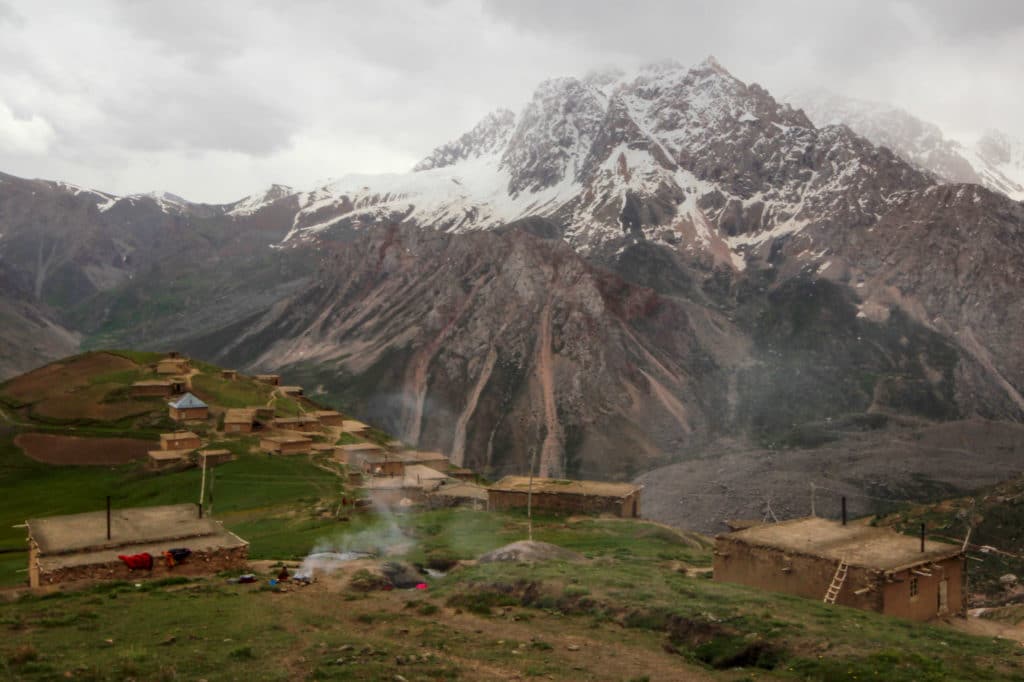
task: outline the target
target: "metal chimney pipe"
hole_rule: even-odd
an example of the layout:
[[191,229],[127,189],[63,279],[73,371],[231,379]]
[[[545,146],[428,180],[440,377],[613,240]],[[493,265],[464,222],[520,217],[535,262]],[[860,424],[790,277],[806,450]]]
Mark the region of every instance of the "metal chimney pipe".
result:
[[841,507],[842,525],[847,525],[847,498],[844,496],[842,496],[841,501]]
[[107,540],[111,540],[111,496],[107,495],[106,498],[106,536]]

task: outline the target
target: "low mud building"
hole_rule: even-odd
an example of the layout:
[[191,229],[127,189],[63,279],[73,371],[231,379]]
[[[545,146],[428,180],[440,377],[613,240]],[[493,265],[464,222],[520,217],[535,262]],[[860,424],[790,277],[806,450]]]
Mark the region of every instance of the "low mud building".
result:
[[757,526],[717,536],[714,554],[714,580],[736,583],[916,620],[927,620],[939,615],[963,612],[965,607],[964,572],[964,554],[960,546],[928,540],[858,523],[845,524],[825,519],[812,517]]
[[182,397],[175,401],[168,403],[170,418],[176,421],[187,421],[204,420],[208,418],[209,414],[209,408],[207,404],[188,391]]
[[280,375],[276,374],[259,374],[255,376],[256,381],[267,384],[271,385],[276,386],[280,384]]
[[384,455],[386,451],[380,446],[373,443],[362,442],[360,443],[349,443],[338,446],[336,452],[336,457],[340,462],[357,466],[361,466],[368,455],[379,456],[379,461],[384,461]]
[[[205,575],[227,570],[243,570],[248,557],[248,543],[211,518],[202,518],[195,504],[120,509],[85,513],[28,520],[29,565],[28,569],[30,586],[36,587],[78,580],[123,580],[174,575]],[[120,556],[139,557],[151,556],[151,568],[131,568]],[[164,555],[172,549],[189,549],[189,554],[177,553],[181,560],[169,561]]]
[[165,451],[172,450],[194,450],[199,448],[202,444],[200,437],[195,433],[188,431],[178,431],[171,433],[160,434],[160,449]]
[[525,508],[531,495],[533,508],[568,513],[598,514],[605,513],[623,517],[639,517],[642,486],[626,483],[611,483],[607,482],[537,478],[530,479],[523,476],[507,476],[488,488],[488,509],[499,511],[517,508]]
[[362,422],[355,420],[343,420],[342,425],[342,430],[347,433],[356,434],[364,433],[370,429],[370,426]]
[[287,455],[302,454],[308,454],[313,443],[312,439],[300,436],[265,436],[260,439],[260,449],[271,454]]
[[157,450],[149,451],[147,457],[147,464],[149,468],[154,470],[175,469],[190,464],[191,462],[192,449],[181,449],[179,450]]
[[156,373],[163,375],[175,375],[188,373],[190,368],[188,359],[180,357],[168,357],[158,361],[156,365]]
[[196,453],[196,460],[199,466],[204,467],[212,467],[232,460],[234,456],[232,452],[226,449],[212,449],[210,450],[201,450]]
[[224,419],[224,429],[225,433],[249,433],[253,431],[256,418],[255,410],[249,409],[231,408],[226,411]]
[[338,427],[342,427],[344,423],[344,416],[339,412],[331,410],[319,410],[311,413],[311,416],[317,419],[323,426]]
[[180,391],[182,384],[169,380],[144,380],[135,382],[131,386],[131,395],[137,397],[169,397]]
[[271,421],[272,427],[278,429],[305,432],[317,432],[322,430],[321,424],[317,419],[305,415],[297,417],[276,418]]

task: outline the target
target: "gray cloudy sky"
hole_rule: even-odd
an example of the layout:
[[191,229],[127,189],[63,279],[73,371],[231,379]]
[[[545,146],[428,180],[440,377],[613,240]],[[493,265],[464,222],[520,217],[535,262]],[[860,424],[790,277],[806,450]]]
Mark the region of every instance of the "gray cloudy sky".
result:
[[123,0],[0,0],[0,172],[62,180],[119,193],[167,190],[196,201],[229,202],[277,181],[305,188],[320,179],[350,172],[402,171],[500,105],[518,110],[541,79],[611,66],[628,68],[656,59],[673,58],[690,65],[713,53],[740,80],[760,82],[778,97],[796,87],[823,85],[843,94],[892,102],[942,126],[949,134],[969,136],[992,126],[1024,139],[1024,3],[1013,0],[985,2],[926,0],[888,3],[855,1],[731,2],[556,0],[443,0],[352,2],[317,0],[215,2]]

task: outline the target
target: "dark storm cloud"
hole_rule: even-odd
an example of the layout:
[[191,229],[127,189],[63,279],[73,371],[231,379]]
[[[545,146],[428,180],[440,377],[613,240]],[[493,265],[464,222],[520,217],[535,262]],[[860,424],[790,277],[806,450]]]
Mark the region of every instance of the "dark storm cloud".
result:
[[115,0],[37,2],[0,0],[0,170],[67,180],[119,192],[165,189],[197,200],[228,201],[275,181],[305,186],[319,178],[351,172],[401,171],[499,106],[520,108],[540,80],[611,66],[628,67],[666,57],[691,64],[712,53],[742,80],[761,82],[778,95],[801,85],[824,85],[845,94],[892,101],[952,129],[969,132],[994,124],[1020,136],[1021,95],[1012,87],[1020,76],[1024,3],[899,2],[891,4],[851,2],[679,2],[636,0],[629,2],[437,0],[348,3],[323,0],[226,2]]

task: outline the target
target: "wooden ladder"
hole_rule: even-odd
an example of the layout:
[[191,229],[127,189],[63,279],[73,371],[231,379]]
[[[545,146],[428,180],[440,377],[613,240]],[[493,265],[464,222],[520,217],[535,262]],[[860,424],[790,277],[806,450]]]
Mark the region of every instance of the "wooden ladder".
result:
[[823,600],[827,604],[835,604],[836,600],[845,581],[848,570],[848,565],[845,559],[841,559],[838,566],[831,583]]

